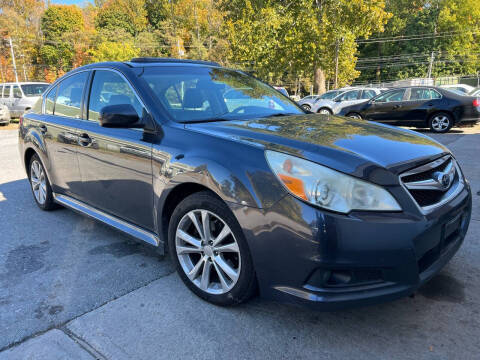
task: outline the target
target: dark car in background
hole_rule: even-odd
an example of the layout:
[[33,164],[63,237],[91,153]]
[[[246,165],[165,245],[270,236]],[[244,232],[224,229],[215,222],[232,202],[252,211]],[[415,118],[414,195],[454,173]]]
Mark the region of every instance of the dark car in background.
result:
[[[352,119],[306,113],[293,102],[269,86],[242,72],[223,68],[215,63],[186,60],[141,58],[129,61],[92,64],[71,71],[51,85],[36,106],[19,121],[19,146],[35,202],[44,211],[61,205],[102,222],[154,247],[162,253],[168,251],[183,282],[198,296],[215,304],[230,305],[245,301],[258,290],[264,298],[328,309],[372,304],[408,295],[439,272],[461,246],[469,224],[472,205],[471,190],[455,158],[448,149],[428,137],[410,131]],[[231,101],[239,92],[243,94],[239,102]]]
[[400,125],[424,128],[430,128],[432,132],[443,133],[447,132],[454,126],[476,124],[480,118],[480,99],[476,97],[461,95],[446,89],[435,87],[424,87],[416,86],[393,89],[362,103],[346,107],[341,110],[339,115],[355,118],[376,121],[392,125]]

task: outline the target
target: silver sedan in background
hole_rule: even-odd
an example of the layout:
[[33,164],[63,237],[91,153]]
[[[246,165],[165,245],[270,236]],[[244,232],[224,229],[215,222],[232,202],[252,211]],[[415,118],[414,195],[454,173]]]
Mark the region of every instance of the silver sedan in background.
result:
[[322,100],[315,102],[310,111],[317,113],[325,114],[329,115],[334,114],[338,114],[343,107],[353,105],[368,100],[381,93],[385,89],[375,88],[355,88],[343,92],[334,98],[330,100]]

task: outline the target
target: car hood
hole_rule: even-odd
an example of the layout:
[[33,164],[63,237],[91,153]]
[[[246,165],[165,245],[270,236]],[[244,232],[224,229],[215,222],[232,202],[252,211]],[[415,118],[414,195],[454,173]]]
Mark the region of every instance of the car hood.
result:
[[[186,128],[211,135],[285,153],[289,153],[362,178],[370,178],[377,168],[387,169],[389,173],[397,175],[401,172],[449,152],[447,148],[428,137],[411,131],[365,121],[333,116],[313,114],[307,114],[268,118],[261,118],[249,120],[187,124]],[[379,179],[375,182],[382,183],[388,179]]]

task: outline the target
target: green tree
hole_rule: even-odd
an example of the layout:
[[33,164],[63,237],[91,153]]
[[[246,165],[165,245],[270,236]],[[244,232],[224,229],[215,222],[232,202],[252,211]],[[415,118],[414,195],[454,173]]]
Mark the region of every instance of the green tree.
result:
[[140,50],[129,43],[122,43],[110,41],[106,41],[101,43],[94,49],[90,51],[91,60],[94,62],[113,61],[123,61],[130,60],[131,58],[139,56]]
[[386,26],[383,34],[376,34],[372,37],[381,39],[366,42],[360,46],[360,59],[357,68],[362,71],[360,81],[385,81],[397,79],[417,77],[424,77],[428,75],[431,63],[431,76],[438,76],[460,74],[472,74],[480,70],[479,52],[480,18],[480,11],[476,0],[387,0],[387,10],[395,14]]
[[82,34],[84,29],[84,22],[82,12],[76,5],[51,5],[44,13],[41,19],[41,28],[44,39],[44,44],[40,47],[39,56],[42,64],[46,64],[57,71],[61,69],[68,70],[72,67],[75,56],[75,49],[78,41],[83,38]]
[[[289,2],[278,0],[233,0],[224,2],[223,6],[229,13],[225,29],[225,33],[232,45],[230,60],[256,72],[262,77],[274,82],[284,78],[313,77],[317,92],[324,92],[326,79],[332,81],[337,73],[337,82],[339,86],[350,82],[358,76],[358,72],[354,69],[356,60],[355,56],[357,47],[355,40],[359,37],[369,37],[373,32],[382,30],[390,15],[385,9],[384,0],[300,0]],[[336,69],[337,59],[338,57],[338,73]]]
[[125,30],[133,36],[135,36],[146,29],[147,25],[147,12],[145,6],[145,0],[110,0],[105,2],[98,12],[95,23],[97,29],[101,29],[114,30],[119,28]]

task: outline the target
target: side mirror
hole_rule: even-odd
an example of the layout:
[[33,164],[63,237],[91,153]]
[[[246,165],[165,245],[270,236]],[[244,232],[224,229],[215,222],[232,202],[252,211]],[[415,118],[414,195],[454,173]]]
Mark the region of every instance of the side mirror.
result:
[[102,127],[115,128],[142,128],[145,126],[140,121],[140,119],[134,107],[130,104],[119,104],[117,105],[110,105],[103,107],[100,111],[99,121]]

